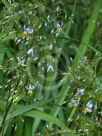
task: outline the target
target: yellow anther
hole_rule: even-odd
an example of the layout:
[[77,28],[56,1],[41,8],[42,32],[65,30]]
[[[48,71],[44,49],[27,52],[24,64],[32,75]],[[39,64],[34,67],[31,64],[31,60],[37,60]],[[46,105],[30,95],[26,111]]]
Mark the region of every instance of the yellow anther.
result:
[[23,35],[27,36],[25,35],[28,35],[28,32],[25,31],[24,30]]
[[29,96],[32,96],[33,92],[32,90],[29,90],[28,93]]
[[83,112],[86,114],[88,112],[89,112],[88,108],[84,108]]
[[56,32],[57,31],[58,32],[62,31],[62,28],[57,28]]

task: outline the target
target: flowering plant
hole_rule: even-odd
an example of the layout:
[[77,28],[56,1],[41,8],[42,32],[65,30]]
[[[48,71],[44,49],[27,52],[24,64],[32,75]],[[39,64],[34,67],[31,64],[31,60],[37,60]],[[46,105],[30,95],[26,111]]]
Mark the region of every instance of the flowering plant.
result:
[[82,0],[68,1],[50,0],[52,1],[44,0],[19,0],[21,1],[13,0],[2,0],[0,3],[0,31],[1,29],[0,36],[0,136],[9,136],[13,135],[22,136],[26,136],[61,135],[73,135],[78,136],[82,135],[87,136],[101,136],[102,132],[102,80],[101,76],[102,74],[101,64],[102,56],[101,54],[102,50],[101,45],[102,40],[101,35],[101,18],[102,14],[100,8],[102,1],[98,0],[92,3],[88,0],[86,1]]

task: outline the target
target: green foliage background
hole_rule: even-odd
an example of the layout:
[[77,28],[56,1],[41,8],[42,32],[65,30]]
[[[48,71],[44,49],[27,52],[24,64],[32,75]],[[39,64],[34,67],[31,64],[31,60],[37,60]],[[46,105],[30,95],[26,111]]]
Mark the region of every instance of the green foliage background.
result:
[[[102,0],[30,0],[1,0],[0,3],[0,70],[0,136],[50,136],[52,135],[57,136],[101,136],[102,134],[102,63],[102,14]],[[84,114],[84,110],[86,105],[90,100],[93,104],[92,112]],[[35,87],[31,95],[25,90],[25,86],[31,84]],[[24,26],[25,26],[33,30],[32,34],[28,33],[24,34]],[[77,106],[68,106],[71,102],[72,98],[76,98]],[[85,90],[84,95],[78,95],[77,92],[78,87]],[[33,56],[26,53],[32,48],[33,50]],[[59,28],[56,27],[56,23],[63,25]],[[52,70],[48,71],[48,66],[52,66]],[[23,61],[24,65],[21,65]]]

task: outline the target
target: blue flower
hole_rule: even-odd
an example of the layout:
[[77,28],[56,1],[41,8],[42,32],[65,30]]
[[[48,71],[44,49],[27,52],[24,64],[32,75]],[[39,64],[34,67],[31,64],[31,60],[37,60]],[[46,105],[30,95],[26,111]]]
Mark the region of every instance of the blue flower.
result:
[[24,31],[29,34],[31,34],[35,31],[31,28],[29,27],[26,27],[24,24]]
[[72,106],[75,106],[73,107],[77,106],[77,102],[75,98],[72,98],[71,102]]
[[93,106],[92,101],[89,101],[86,105],[87,110],[88,108],[88,112],[92,112],[92,110]]
[[30,96],[32,96],[33,92],[33,91],[35,87],[36,86],[30,84],[25,86],[25,90],[27,90],[27,94]]
[[35,86],[30,84],[28,85],[26,85],[25,88],[27,91],[31,91],[34,90]]
[[54,22],[54,26],[57,28],[61,28],[63,26],[63,22]]
[[47,68],[47,72],[52,71],[54,71],[54,68],[50,65],[48,65]]
[[70,108],[71,107],[76,107],[77,105],[77,100],[74,98],[72,98],[70,103],[68,104]]
[[32,57],[33,57],[33,48],[30,48],[27,52],[28,55]]

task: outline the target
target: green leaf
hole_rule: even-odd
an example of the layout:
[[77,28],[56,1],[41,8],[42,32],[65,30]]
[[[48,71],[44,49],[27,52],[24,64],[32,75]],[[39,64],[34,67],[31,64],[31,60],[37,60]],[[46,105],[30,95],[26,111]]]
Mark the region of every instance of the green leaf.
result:
[[52,99],[48,99],[50,100],[43,100],[39,102],[36,102],[33,104],[25,106],[23,105],[16,105],[15,107],[15,104],[12,108],[12,111],[7,115],[7,119],[5,120],[9,120],[23,114],[26,112],[30,111],[30,110],[38,108],[45,105],[46,104],[54,100]]
[[54,123],[55,124],[59,127],[63,129],[67,129],[68,130],[67,126],[60,121],[60,120],[53,116],[48,114],[49,113],[47,113],[40,111],[34,110],[32,111],[26,112],[24,115],[29,117],[38,118],[42,120],[43,120]]
[[[94,6],[95,6],[95,7],[92,14],[91,19],[90,17],[89,22],[83,37],[79,48],[79,53],[80,51],[82,58],[84,56],[88,49],[89,44],[91,39],[96,27],[96,23],[98,18],[99,12],[101,5],[102,1],[101,0],[97,0]],[[77,54],[74,60],[73,68],[74,67],[77,65],[77,64],[80,58],[78,54]]]
[[16,123],[15,133],[14,131],[14,136],[22,136],[23,134],[23,132],[24,122],[22,118],[16,118],[15,125]]
[[5,52],[1,46],[0,48],[0,65],[2,65],[3,64]]
[[24,135],[25,136],[32,136],[33,135],[32,132],[32,118],[28,118],[28,116],[25,120]]

